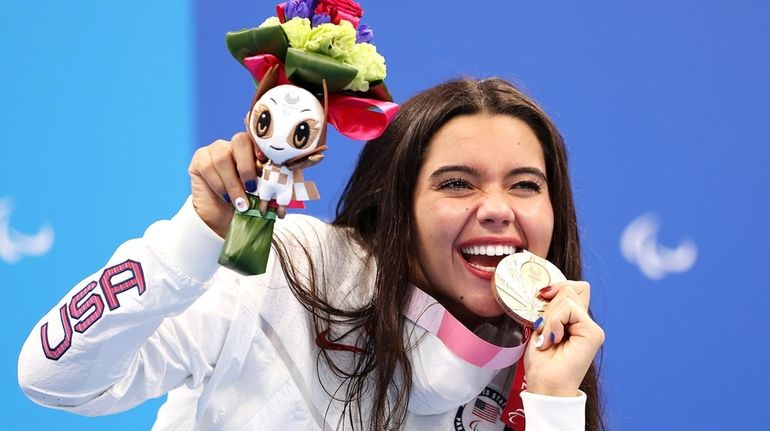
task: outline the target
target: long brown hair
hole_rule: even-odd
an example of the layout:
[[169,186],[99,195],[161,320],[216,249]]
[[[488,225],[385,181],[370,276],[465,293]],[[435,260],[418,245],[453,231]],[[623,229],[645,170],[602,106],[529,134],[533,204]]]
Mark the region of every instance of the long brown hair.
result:
[[[431,139],[442,126],[457,116],[474,114],[507,115],[520,119],[530,126],[539,140],[544,151],[550,198],[554,212],[554,227],[548,258],[571,280],[582,280],[582,264],[576,216],[568,170],[566,149],[561,135],[545,113],[538,105],[507,81],[496,78],[477,80],[467,78],[447,82],[418,94],[403,104],[392,123],[381,137],[367,143],[339,202],[333,225],[344,228],[374,258],[377,270],[370,303],[359,310],[338,310],[318,295],[318,288],[303,289],[285,261],[288,257],[278,252],[291,286],[299,299],[313,314],[317,330],[342,322],[349,328],[362,329],[361,347],[353,370],[340,370],[326,353],[321,353],[330,366],[349,381],[345,405],[356,404],[359,408],[362,393],[371,391],[372,402],[369,429],[396,429],[404,422],[411,386],[411,365],[404,339],[404,318],[401,312],[408,299],[410,280],[410,257],[415,251],[412,200],[417,178]],[[601,416],[597,372],[592,364],[580,388],[589,395],[586,410],[586,429],[593,431],[604,429]],[[349,412],[352,426],[355,408]]]

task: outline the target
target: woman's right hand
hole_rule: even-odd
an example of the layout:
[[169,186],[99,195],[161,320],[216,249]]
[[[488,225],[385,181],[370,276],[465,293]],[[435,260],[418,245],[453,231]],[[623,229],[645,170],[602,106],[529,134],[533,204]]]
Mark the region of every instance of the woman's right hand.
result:
[[218,140],[208,146],[200,148],[195,152],[188,169],[191,179],[192,202],[195,209],[203,221],[220,236],[224,238],[227,232],[234,211],[233,204],[237,202],[239,198],[248,202],[246,195],[246,188],[252,193],[256,188],[258,162],[252,142],[248,135],[244,131],[234,135],[230,141]]

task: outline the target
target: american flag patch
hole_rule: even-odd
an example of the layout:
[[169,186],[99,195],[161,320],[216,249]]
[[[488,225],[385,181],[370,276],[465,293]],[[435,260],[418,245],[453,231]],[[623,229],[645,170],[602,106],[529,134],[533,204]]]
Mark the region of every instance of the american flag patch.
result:
[[472,414],[482,419],[491,423],[496,423],[498,418],[500,414],[500,408],[496,405],[490,404],[479,398],[477,398],[473,407]]

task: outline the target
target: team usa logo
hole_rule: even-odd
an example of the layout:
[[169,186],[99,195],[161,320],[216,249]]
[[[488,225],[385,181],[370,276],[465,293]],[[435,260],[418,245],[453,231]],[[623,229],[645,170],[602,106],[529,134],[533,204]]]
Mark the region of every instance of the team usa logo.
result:
[[[117,295],[130,289],[136,288],[139,296],[143,294],[146,288],[142,267],[138,261],[127,260],[122,263],[108,268],[103,271],[98,283],[94,280],[89,282],[81,290],[74,294],[69,303],[61,306],[59,313],[61,328],[57,330],[61,338],[55,337],[58,342],[53,346],[49,336],[49,322],[44,323],[40,328],[40,336],[43,351],[46,357],[52,360],[58,360],[72,345],[73,330],[82,334],[101,318],[105,309],[105,301],[109,310],[113,311],[121,306]],[[101,287],[98,291],[94,291],[97,286]]]
[[476,398],[465,405],[458,408],[454,423],[454,429],[457,431],[499,431],[504,429],[505,425],[500,419],[501,415],[506,403],[506,398],[496,390],[487,386]]

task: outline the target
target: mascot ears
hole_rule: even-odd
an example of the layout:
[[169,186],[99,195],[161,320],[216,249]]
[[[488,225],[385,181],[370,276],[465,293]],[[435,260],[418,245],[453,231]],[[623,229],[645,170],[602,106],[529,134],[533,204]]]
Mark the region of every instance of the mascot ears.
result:
[[[359,97],[343,93],[335,93],[325,97],[324,103],[328,122],[334,126],[341,134],[355,140],[369,140],[377,138],[382,134],[398,111],[398,105],[392,102],[370,98]],[[262,54],[244,59],[244,65],[259,84],[252,105],[269,89],[281,84],[292,84],[287,78],[283,64],[278,58],[270,54]],[[326,89],[324,84],[324,93],[326,96]]]

